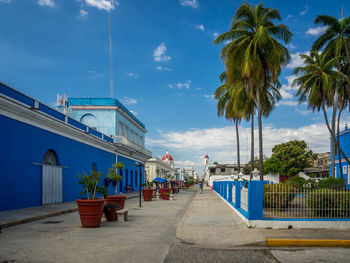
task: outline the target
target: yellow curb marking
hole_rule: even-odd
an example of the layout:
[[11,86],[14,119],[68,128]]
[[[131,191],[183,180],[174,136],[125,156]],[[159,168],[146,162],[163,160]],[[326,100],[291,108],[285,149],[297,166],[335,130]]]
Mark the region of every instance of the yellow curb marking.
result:
[[266,239],[267,245],[271,247],[350,247],[350,240],[331,240],[311,239]]

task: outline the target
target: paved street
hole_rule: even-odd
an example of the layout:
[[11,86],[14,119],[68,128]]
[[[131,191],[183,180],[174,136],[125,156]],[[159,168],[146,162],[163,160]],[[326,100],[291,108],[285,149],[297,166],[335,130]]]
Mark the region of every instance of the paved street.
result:
[[170,245],[177,242],[175,235],[176,227],[186,210],[196,191],[188,190],[176,195],[176,199],[168,201],[163,200],[148,202],[143,202],[143,208],[138,208],[138,198],[126,200],[126,206],[129,210],[129,221],[124,223],[118,222],[102,222],[101,227],[93,229],[87,229],[80,226],[79,216],[77,212],[20,225],[4,229],[0,235],[0,262],[12,261],[17,262],[141,262],[162,262],[167,254]]
[[296,236],[310,232],[282,230],[266,230],[248,229],[226,204],[214,193],[206,188],[203,194],[198,194],[196,187],[176,195],[176,199],[167,201],[161,200],[143,203],[143,208],[138,208],[138,198],[128,199],[127,204],[129,211],[129,221],[124,223],[103,221],[100,228],[92,229],[85,229],[80,226],[79,216],[76,212],[19,225],[3,229],[0,235],[0,262],[146,262],[164,262],[168,263],[187,262],[280,262],[284,263],[299,262],[346,262],[350,257],[350,249],[334,248],[283,249],[279,248],[271,249],[265,246],[264,238],[274,236]]

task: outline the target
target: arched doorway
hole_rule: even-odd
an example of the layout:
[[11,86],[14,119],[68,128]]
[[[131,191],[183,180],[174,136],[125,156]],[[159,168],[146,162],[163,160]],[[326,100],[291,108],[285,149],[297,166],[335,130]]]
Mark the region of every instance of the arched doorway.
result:
[[42,205],[57,203],[62,202],[62,167],[57,165],[59,164],[57,155],[55,151],[50,149],[45,152],[42,163]]

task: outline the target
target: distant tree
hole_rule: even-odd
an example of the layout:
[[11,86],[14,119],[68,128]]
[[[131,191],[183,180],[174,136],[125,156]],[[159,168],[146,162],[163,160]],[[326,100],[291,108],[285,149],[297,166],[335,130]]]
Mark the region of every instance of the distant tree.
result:
[[279,144],[274,146],[272,150],[272,156],[264,162],[264,169],[265,173],[278,173],[285,176],[294,176],[303,169],[311,166],[310,159],[315,159],[316,157],[312,150],[309,150],[307,145],[305,141],[294,140],[286,143]]
[[215,165],[218,165],[218,162],[216,161],[212,163]]

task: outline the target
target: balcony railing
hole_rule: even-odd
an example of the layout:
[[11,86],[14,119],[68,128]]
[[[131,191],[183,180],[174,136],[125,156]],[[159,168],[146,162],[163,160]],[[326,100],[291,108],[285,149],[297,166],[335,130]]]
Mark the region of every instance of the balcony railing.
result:
[[145,154],[145,155],[152,156],[152,152],[137,144],[131,141],[125,137],[123,136],[114,136],[114,143],[117,143],[125,145],[136,150]]

